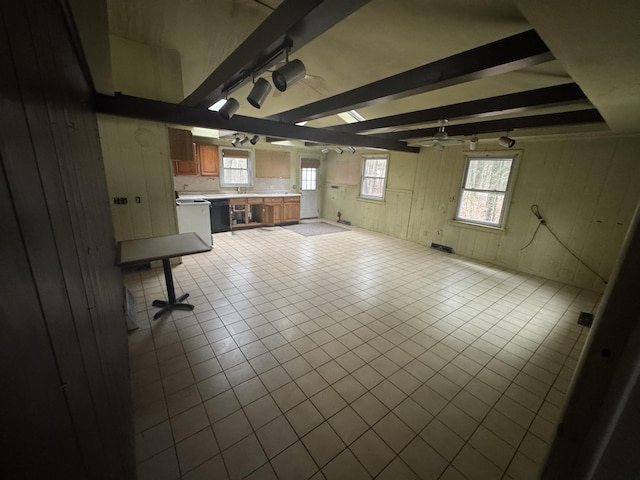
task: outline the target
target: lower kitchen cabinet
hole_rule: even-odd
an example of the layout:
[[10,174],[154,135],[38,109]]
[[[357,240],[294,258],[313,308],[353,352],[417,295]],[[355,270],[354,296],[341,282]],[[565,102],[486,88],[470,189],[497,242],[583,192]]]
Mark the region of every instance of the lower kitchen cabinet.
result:
[[283,202],[283,223],[295,223],[299,222],[300,218],[300,197],[284,197]]
[[247,197],[245,198],[233,198],[229,200],[230,208],[230,219],[231,229],[262,226],[272,226],[299,222],[300,218],[300,197]]

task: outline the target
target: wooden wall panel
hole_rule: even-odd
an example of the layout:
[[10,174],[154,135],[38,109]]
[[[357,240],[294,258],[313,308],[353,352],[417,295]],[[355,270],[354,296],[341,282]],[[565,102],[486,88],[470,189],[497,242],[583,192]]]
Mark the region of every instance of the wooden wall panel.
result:
[[[427,245],[435,242],[453,247],[456,253],[528,273],[599,291],[603,290],[604,284],[560,245],[544,227],[540,229],[534,242],[522,251],[538,227],[538,221],[529,208],[535,203],[556,234],[583,260],[605,278],[610,275],[632,215],[640,199],[640,163],[638,159],[640,136],[617,137],[518,141],[515,150],[521,152],[505,232],[493,231],[480,227],[462,227],[454,222],[465,163],[465,151],[462,146],[449,146],[442,153],[425,147],[417,156],[415,164],[391,152],[388,193],[385,205],[357,201],[358,186],[343,186],[352,181],[348,172],[349,159],[330,153],[323,164],[328,178],[322,189],[322,215],[332,219],[339,209],[345,218],[360,226]],[[476,153],[494,151],[498,146],[482,142]],[[405,186],[406,178],[412,178],[412,185]],[[396,179],[403,179],[395,186]]]
[[11,251],[11,259],[3,260],[3,285],[10,287],[10,295],[2,295],[2,391],[1,464],[2,478],[134,478],[133,437],[126,328],[122,311],[122,278],[114,265],[115,251],[95,116],[90,109],[91,94],[74,50],[62,10],[57,2],[3,2],[0,7],[0,63],[3,69],[1,82],[0,156],[2,164],[3,251]]

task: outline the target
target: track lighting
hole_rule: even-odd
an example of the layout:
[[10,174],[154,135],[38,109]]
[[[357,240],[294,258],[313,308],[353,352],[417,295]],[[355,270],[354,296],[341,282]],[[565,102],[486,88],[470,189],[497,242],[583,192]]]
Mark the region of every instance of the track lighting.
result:
[[354,147],[350,146],[348,147],[347,147],[350,152],[350,153],[355,154],[356,151]]
[[229,98],[221,108],[220,107],[219,113],[224,119],[229,120],[235,113],[239,108],[239,102],[233,98]]
[[335,151],[339,154],[342,154],[343,153],[343,149],[339,147],[335,147]]
[[506,136],[501,136],[498,141],[499,145],[500,145],[507,148],[511,148],[515,145],[516,141],[516,140]]
[[248,140],[249,142],[249,138],[245,135],[242,140],[239,141],[240,145],[244,145]]
[[262,105],[265,100],[272,89],[271,84],[267,80],[263,78],[259,78],[255,83],[251,91],[247,97],[247,101],[254,107],[259,109]]
[[329,149],[327,148],[323,148],[321,151],[322,154],[327,154],[329,153]]
[[474,136],[471,137],[470,142],[470,146],[469,144],[470,150],[476,150],[478,142],[478,137],[474,135]]
[[279,91],[283,92],[288,88],[304,78],[306,74],[306,70],[304,65],[300,60],[296,59],[289,62],[287,54],[287,63],[273,72],[272,77],[273,84]]
[[232,145],[232,146],[236,147],[240,141],[240,137],[238,136],[236,136],[234,140],[233,139],[231,143]]
[[254,135],[250,140],[250,142],[252,145],[256,145],[258,142],[260,138],[258,135]]

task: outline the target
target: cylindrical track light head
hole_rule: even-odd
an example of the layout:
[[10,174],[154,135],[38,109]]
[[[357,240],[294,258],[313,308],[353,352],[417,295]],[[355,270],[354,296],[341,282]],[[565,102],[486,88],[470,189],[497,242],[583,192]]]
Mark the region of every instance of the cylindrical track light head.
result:
[[233,139],[231,143],[232,145],[232,146],[236,147],[240,141],[240,139],[237,135],[234,140]]
[[470,142],[470,150],[476,150],[478,142],[478,137],[474,135],[474,136],[471,137]]
[[285,65],[273,72],[272,77],[273,84],[279,91],[284,92],[286,89],[304,78],[306,74],[306,70],[302,61],[295,59],[285,64]]
[[327,148],[323,148],[321,151],[322,154],[327,154],[329,153],[329,149]]
[[347,147],[349,151],[353,154],[355,154],[356,150],[354,147],[350,146],[348,147]]
[[245,135],[242,140],[239,141],[240,145],[244,145],[248,140],[249,142],[249,138]]
[[233,98],[229,98],[225,104],[220,108],[219,113],[224,119],[229,120],[235,113],[239,108],[239,102]]
[[505,136],[501,136],[498,141],[499,145],[500,145],[507,148],[512,148],[515,144],[517,142],[513,139],[509,137]]
[[250,140],[250,142],[252,145],[256,145],[258,142],[260,138],[258,135],[254,135]]
[[343,149],[339,147],[335,147],[335,151],[339,154],[342,154],[343,153]]
[[247,97],[247,101],[254,107],[259,109],[265,100],[272,89],[271,84],[267,80],[263,78],[259,78],[255,83],[251,91]]

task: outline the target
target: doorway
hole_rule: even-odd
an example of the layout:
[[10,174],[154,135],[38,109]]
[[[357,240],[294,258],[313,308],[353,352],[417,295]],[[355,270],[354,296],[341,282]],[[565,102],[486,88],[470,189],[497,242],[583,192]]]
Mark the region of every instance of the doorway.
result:
[[320,156],[306,155],[300,157],[300,188],[301,196],[300,219],[311,218],[317,218],[319,215],[319,202],[318,179],[318,174],[320,163]]

